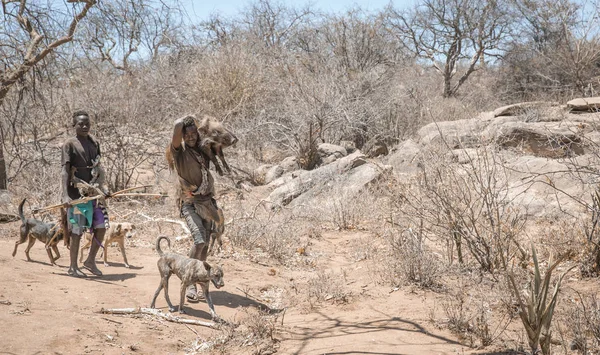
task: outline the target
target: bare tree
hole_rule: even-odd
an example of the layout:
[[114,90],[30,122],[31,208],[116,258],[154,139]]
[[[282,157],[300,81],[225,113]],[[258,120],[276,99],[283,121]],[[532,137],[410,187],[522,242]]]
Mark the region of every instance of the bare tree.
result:
[[600,33],[598,29],[599,1],[590,1],[585,5],[569,0],[539,0],[535,1],[513,0],[512,8],[515,16],[520,18],[515,27],[519,34],[510,45],[501,63],[498,87],[502,90],[504,97],[515,100],[536,100],[541,94],[546,98],[550,95],[559,100],[575,95],[596,96],[600,87],[598,63],[600,63]]
[[182,36],[179,32],[181,25],[181,14],[177,4],[169,7],[165,2],[156,7],[149,0],[119,0],[100,3],[95,12],[91,14],[85,30],[85,38],[82,42],[88,56],[98,56],[100,60],[108,63],[116,69],[128,74],[132,73],[131,63],[142,57],[148,57],[152,62],[156,59],[163,49],[176,45]]
[[405,47],[417,57],[430,63],[443,78],[443,97],[454,97],[457,92],[473,72],[479,68],[479,64],[484,62],[484,56],[490,56],[497,55],[499,47],[508,34],[509,24],[506,5],[503,0],[425,0],[411,11],[401,12],[391,7],[388,8],[388,18],[390,30],[403,41]]
[[[58,4],[43,3],[24,0],[18,1],[2,0],[3,25],[0,29],[0,87],[0,105],[2,105],[9,90],[33,68],[58,48],[72,41],[80,21],[87,16],[89,10],[96,4],[96,0],[68,0],[62,9],[58,9]],[[0,149],[0,189],[6,188],[6,168],[4,163],[3,149]]]

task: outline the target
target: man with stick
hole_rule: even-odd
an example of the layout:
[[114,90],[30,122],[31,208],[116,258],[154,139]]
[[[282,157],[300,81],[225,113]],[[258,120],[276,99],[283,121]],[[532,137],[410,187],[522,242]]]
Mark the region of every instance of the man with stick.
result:
[[[91,125],[89,114],[85,111],[79,110],[72,114],[72,125],[75,129],[76,136],[68,139],[62,147],[62,202],[67,209],[66,218],[69,232],[65,231],[65,236],[69,236],[70,262],[68,274],[77,277],[87,277],[78,267],[78,256],[81,237],[85,229],[93,230],[92,243],[89,254],[83,265],[88,271],[97,276],[102,276],[102,272],[97,268],[95,260],[97,252],[102,244],[108,224],[108,216],[104,205],[104,197],[111,196],[104,184],[103,178],[99,178],[103,173],[99,164],[100,156],[100,146],[96,139],[89,134]],[[83,199],[88,201],[72,204],[73,200]]]
[[[218,209],[214,195],[214,180],[209,171],[210,158],[200,149],[200,139],[194,116],[186,116],[175,121],[171,144],[170,148],[181,187],[179,192],[181,196],[181,214],[185,219],[193,238],[194,243],[188,257],[206,261],[212,222],[220,221]],[[198,302],[203,295],[198,295],[195,284],[189,286],[186,292],[187,299],[191,302]]]

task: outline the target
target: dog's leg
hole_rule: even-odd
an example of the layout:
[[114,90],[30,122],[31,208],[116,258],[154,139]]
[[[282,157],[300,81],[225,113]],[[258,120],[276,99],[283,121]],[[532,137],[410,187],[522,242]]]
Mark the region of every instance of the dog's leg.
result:
[[130,266],[128,263],[125,250],[124,241],[125,240],[120,240],[118,243],[120,251],[121,251],[124,261],[126,269],[127,268],[131,267]]
[[208,282],[206,283],[202,283],[200,284],[202,288],[205,298],[210,310],[211,314],[213,320],[219,318],[215,311],[213,302],[212,301],[211,296],[209,292],[209,286]]
[[110,243],[105,243],[104,247],[102,251],[104,264],[105,267],[108,267],[109,265],[107,261],[107,251]]
[[32,261],[32,260],[29,255],[29,253],[32,247],[35,244],[36,240],[37,239],[30,235],[29,238],[29,242],[27,247],[25,251],[26,257],[27,257],[27,261]]
[[52,252],[51,247],[50,245],[46,245],[45,248],[49,257],[50,261],[50,263],[53,267],[55,265],[54,258]]
[[161,280],[159,286],[154,295],[151,303],[150,308],[155,308],[155,303],[157,298],[160,293],[160,292],[163,288],[164,282],[163,278],[161,276]]
[[184,314],[185,314],[183,307],[185,300],[186,297],[185,297],[187,289],[188,284],[182,280],[180,291],[180,298],[179,309],[179,313]]
[[232,171],[231,170],[224,157],[223,150],[222,152],[222,147],[219,147],[217,150],[217,155],[222,164],[224,168],[228,173]]
[[53,249],[56,256],[55,258],[54,256],[54,261],[58,260],[61,256],[58,248],[56,243],[52,245],[52,249]]
[[91,239],[88,240],[86,237],[86,243],[81,247],[79,260],[80,264],[82,262],[84,257],[84,252],[83,254],[84,249],[89,249],[91,246]]
[[170,274],[165,278],[164,285],[164,293],[166,301],[168,305],[170,313],[171,312],[175,312],[175,308],[172,304],[169,297],[168,292],[168,285]]

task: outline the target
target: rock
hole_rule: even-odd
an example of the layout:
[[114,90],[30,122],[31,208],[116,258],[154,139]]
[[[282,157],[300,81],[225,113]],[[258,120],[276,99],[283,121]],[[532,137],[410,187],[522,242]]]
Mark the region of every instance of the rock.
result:
[[533,123],[515,122],[505,124],[502,128],[501,134],[496,138],[496,142],[503,148],[511,147],[515,148],[518,147],[523,153],[539,157],[556,158],[570,157],[584,154],[583,142],[580,136],[567,124],[562,123],[554,125],[547,123]]
[[282,166],[276,165],[268,169],[265,175],[264,180],[264,184],[268,184],[283,175],[284,171],[285,170],[281,167]]
[[318,145],[317,150],[321,161],[321,165],[325,165],[329,164],[338,159],[347,155],[347,152],[345,148],[340,146],[327,143],[322,143]]
[[272,185],[278,182],[282,182],[282,184],[275,188],[269,196],[269,201],[276,205],[286,205],[302,194],[316,186],[321,186],[332,180],[336,177],[346,173],[351,170],[367,163],[365,155],[359,152],[356,152],[339,159],[330,164],[321,166],[319,168],[309,171],[301,171],[291,177],[287,176],[273,182]]
[[600,111],[600,97],[592,97],[590,98],[578,98],[567,102],[567,108],[573,111],[587,111],[596,112]]
[[294,156],[289,156],[291,157],[287,157],[281,161],[279,165],[283,168],[284,173],[287,172],[297,170],[301,168],[298,164],[297,158]]
[[357,149],[355,144],[353,141],[345,140],[341,140],[340,142],[340,146],[341,146],[345,149],[348,154],[350,154],[356,151]]
[[560,104],[557,102],[535,101],[530,102],[525,102],[504,106],[497,109],[493,111],[494,117],[505,116],[516,116],[526,114],[528,110],[550,107],[557,106]]
[[252,176],[255,183],[259,185],[263,185],[266,183],[265,181],[267,173],[270,169],[274,167],[274,165],[270,164],[265,164],[261,165],[253,171]]
[[397,146],[396,151],[389,155],[385,161],[388,164],[392,166],[395,175],[402,178],[410,177],[416,175],[419,171],[417,158],[421,151],[422,147],[421,145],[410,139],[408,139]]

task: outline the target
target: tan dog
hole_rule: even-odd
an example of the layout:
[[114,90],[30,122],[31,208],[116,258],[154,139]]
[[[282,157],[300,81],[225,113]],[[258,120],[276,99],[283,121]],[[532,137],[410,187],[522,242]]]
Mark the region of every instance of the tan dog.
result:
[[181,280],[179,311],[181,313],[185,313],[183,308],[186,290],[189,285],[199,283],[201,287],[213,319],[219,318],[215,311],[209,290],[210,281],[218,289],[224,286],[224,274],[222,268],[218,266],[211,266],[205,261],[189,258],[183,255],[172,253],[166,253],[161,250],[160,245],[161,240],[166,239],[170,248],[170,240],[164,236],[160,236],[156,242],[156,250],[160,257],[157,263],[161,279],[160,283],[152,299],[150,308],[155,308],[155,303],[160,291],[164,289],[164,295],[170,311],[174,313],[175,309],[170,300],[168,293],[168,287],[169,279],[173,273]]
[[[124,262],[126,268],[130,267],[127,260],[124,243],[126,238],[132,238],[136,226],[131,223],[125,222],[118,223],[116,222],[112,222],[106,234],[104,242],[104,248],[103,255],[104,265],[108,268],[107,257],[107,253],[108,247],[111,243],[116,242],[123,256]],[[86,243],[81,247],[80,256],[80,263],[83,259],[83,251],[90,248],[92,241],[92,235],[88,233],[85,233]]]

